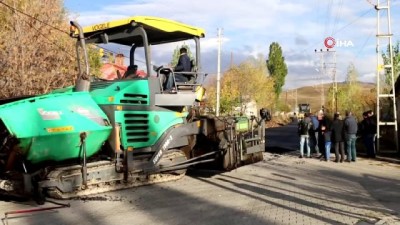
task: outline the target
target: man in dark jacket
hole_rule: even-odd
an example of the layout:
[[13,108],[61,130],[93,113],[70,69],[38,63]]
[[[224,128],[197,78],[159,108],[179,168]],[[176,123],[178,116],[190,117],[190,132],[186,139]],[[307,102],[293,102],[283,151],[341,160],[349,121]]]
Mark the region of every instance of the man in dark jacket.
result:
[[358,128],[357,122],[355,117],[353,116],[351,111],[346,111],[346,118],[344,122],[345,137],[347,146],[347,160],[345,160],[349,162],[352,161],[356,162],[356,136]]
[[[335,162],[343,162],[345,157],[344,150],[344,143],[345,139],[344,134],[344,124],[342,119],[339,113],[338,112],[334,114],[334,119],[332,125],[332,140],[334,145],[335,153]],[[340,159],[339,156],[339,152],[340,154]]]
[[312,124],[311,120],[309,116],[309,113],[305,113],[305,115],[304,119],[300,120],[298,126],[298,133],[300,137],[300,158],[303,158],[304,154],[304,144],[306,144],[307,148],[307,158],[310,158],[310,142],[309,133],[312,128]]
[[[180,50],[180,54],[177,65],[174,68],[174,72],[191,72],[191,61],[188,55],[187,54],[187,49],[183,47]],[[183,74],[177,73],[175,73],[175,81],[178,82],[186,82],[188,81],[188,77]],[[169,74],[166,86],[166,89],[167,91],[172,90],[172,89],[174,85],[174,80],[172,76],[170,75]]]
[[363,119],[360,124],[359,127],[359,132],[363,140],[364,145],[366,149],[367,155],[368,157],[375,158],[376,154],[375,149],[375,140],[377,131],[376,118],[373,113],[372,110],[363,113]]
[[312,144],[316,154],[319,155],[320,151],[319,150],[319,142],[318,144],[319,138],[319,121],[317,116],[315,115],[311,115],[310,118],[312,122],[312,128],[310,132],[310,140],[314,143]]
[[188,55],[187,54],[187,49],[183,47],[180,50],[180,54],[177,65],[175,66],[174,71],[177,72],[190,72],[191,70],[191,61]]
[[331,122],[326,116],[323,123],[323,124],[321,128],[323,136],[323,138],[325,145],[325,150],[324,157],[326,161],[330,161],[330,155],[332,143],[331,138],[332,135],[331,130]]
[[367,153],[368,157],[374,158],[376,157],[375,144],[375,140],[377,132],[377,126],[376,119],[377,119],[372,110],[368,110],[367,113],[365,132],[365,142],[367,149]]

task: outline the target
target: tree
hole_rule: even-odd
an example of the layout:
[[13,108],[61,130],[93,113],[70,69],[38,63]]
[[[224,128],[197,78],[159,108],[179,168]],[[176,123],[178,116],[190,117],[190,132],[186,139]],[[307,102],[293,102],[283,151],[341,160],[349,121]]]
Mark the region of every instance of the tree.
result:
[[[394,81],[396,81],[399,75],[400,69],[400,43],[398,40],[395,45],[393,47],[393,57],[392,55],[393,61],[393,67]],[[390,87],[385,87],[385,89],[391,90],[391,68],[385,68],[385,79],[384,81],[387,86],[389,86]],[[390,60],[389,58],[390,54],[390,50],[388,45],[386,52],[382,52],[382,55],[383,61],[385,65],[390,64]]]
[[[255,101],[259,107],[270,107],[273,103],[274,93],[273,89],[274,81],[270,76],[266,76],[267,70],[263,57],[260,55],[258,59],[249,59],[237,66],[231,67],[228,71],[223,74],[221,81],[220,109],[222,114],[232,114],[234,108],[240,107],[242,112],[244,111],[243,107],[245,103],[249,103],[251,101]],[[213,82],[211,87],[207,89],[207,106],[212,109],[216,103],[216,95],[215,82]]]
[[274,42],[270,44],[269,49],[269,53],[267,62],[267,66],[269,73],[274,79],[275,83],[274,88],[277,100],[278,99],[282,91],[282,87],[284,86],[285,82],[285,78],[288,72],[287,66],[284,59],[281,47],[277,42]]
[[[0,34],[0,56],[1,60],[0,71],[0,86],[2,90],[0,98],[25,95],[32,95],[45,93],[57,88],[63,87],[73,84],[77,73],[76,67],[75,44],[75,40],[70,38],[68,34],[69,28],[67,14],[63,7],[63,0],[4,0],[3,2],[17,10],[13,10],[9,7],[0,7],[0,21],[2,25],[2,31]],[[25,15],[20,12],[31,15],[31,17]]]
[[338,93],[338,101],[342,103],[341,104],[342,109],[356,111],[359,105],[359,104],[360,103],[355,100],[359,98],[360,87],[357,78],[358,80],[358,73],[356,69],[355,68],[354,64],[351,63],[348,67],[347,71],[347,75],[346,79],[345,84]]
[[[376,101],[376,94],[374,89],[372,89],[368,92],[362,90],[361,87],[360,82],[358,82],[358,78],[359,74],[353,63],[351,63],[348,67],[347,71],[347,75],[345,83],[341,85],[338,85],[337,96],[337,101],[338,111],[344,112],[346,110],[350,110],[361,120],[361,113],[365,110],[374,108]],[[334,93],[331,87],[328,94],[329,98],[328,99],[328,106],[332,106],[332,97]],[[333,112],[333,109],[328,108],[328,112]]]
[[88,61],[89,61],[90,71],[91,75],[96,77],[100,77],[101,75],[101,68],[103,64],[102,61],[103,51],[99,50],[102,48],[99,48],[94,45],[87,45]]

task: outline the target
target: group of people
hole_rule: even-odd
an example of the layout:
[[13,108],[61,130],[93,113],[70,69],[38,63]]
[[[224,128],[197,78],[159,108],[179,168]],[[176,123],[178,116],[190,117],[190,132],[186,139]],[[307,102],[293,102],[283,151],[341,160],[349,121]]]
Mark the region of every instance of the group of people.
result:
[[[373,115],[372,111],[363,112],[364,120],[359,124],[351,111],[346,111],[345,119],[338,112],[333,115],[333,121],[325,116],[322,110],[315,115],[311,115],[310,113],[306,113],[304,119],[300,120],[298,124],[298,133],[300,137],[300,158],[306,157],[311,158],[311,151],[314,150],[318,157],[327,161],[330,160],[331,149],[333,148],[335,153],[335,162],[355,162],[357,158],[356,144],[357,136],[362,136],[364,144],[367,150],[368,157],[375,157],[375,148],[376,126],[376,119]],[[304,153],[304,148],[308,149],[305,157]],[[345,152],[347,152],[347,157],[345,157]]]

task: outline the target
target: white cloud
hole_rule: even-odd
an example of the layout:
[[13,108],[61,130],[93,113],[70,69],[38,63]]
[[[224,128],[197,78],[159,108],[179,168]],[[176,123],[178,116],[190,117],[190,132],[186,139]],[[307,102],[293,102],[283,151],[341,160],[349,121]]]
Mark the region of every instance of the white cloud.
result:
[[[337,48],[336,71],[338,79],[345,79],[348,64],[353,62],[360,74],[360,80],[370,80],[376,66],[375,49],[376,13],[372,6],[365,1],[331,1],[309,0],[300,1],[290,0],[254,0],[246,2],[240,0],[222,1],[205,0],[201,1],[166,0],[149,0],[137,2],[111,3],[96,11],[80,11],[77,19],[85,25],[137,15],[161,16],[200,27],[206,29],[206,38],[201,41],[203,68],[214,72],[216,67],[217,35],[217,28],[223,28],[223,41],[222,45],[223,57],[223,68],[228,67],[232,55],[235,63],[250,56],[267,55],[270,42],[277,41],[282,47],[289,71],[288,77],[311,77],[308,82],[312,84],[316,80],[311,78],[318,75],[315,69],[320,59],[313,50],[323,48],[323,42],[326,37],[332,35],[337,39],[346,40],[351,40],[355,47],[350,48]],[[152,51],[155,63],[164,63],[169,61],[176,44],[172,44]],[[392,12],[392,25],[397,24],[398,18],[397,14],[399,1],[394,1]],[[297,81],[286,85],[296,86],[304,85],[307,81]],[[394,40],[398,37],[398,30],[393,26]],[[328,2],[331,2],[330,8]]]
[[376,73],[368,73],[366,74],[362,74],[359,80],[360,81],[364,82],[375,83],[376,81]]

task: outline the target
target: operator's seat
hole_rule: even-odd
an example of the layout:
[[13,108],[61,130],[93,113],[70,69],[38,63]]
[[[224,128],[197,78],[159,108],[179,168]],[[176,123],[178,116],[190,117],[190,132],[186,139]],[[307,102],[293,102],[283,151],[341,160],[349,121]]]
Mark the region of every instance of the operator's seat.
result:
[[188,79],[188,83],[195,83],[197,78],[197,67],[194,60],[192,60],[190,61],[191,65],[191,69],[189,70],[193,73],[191,73],[187,75],[186,75]]
[[194,60],[191,60],[191,71],[189,72],[175,72],[176,74],[180,74],[185,76],[188,80],[184,82],[176,82],[176,86],[178,91],[180,90],[184,91],[188,91],[189,90],[193,91],[195,90],[194,86],[196,86],[197,76],[197,68],[195,64]]

